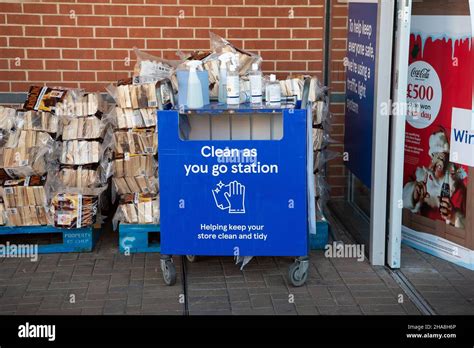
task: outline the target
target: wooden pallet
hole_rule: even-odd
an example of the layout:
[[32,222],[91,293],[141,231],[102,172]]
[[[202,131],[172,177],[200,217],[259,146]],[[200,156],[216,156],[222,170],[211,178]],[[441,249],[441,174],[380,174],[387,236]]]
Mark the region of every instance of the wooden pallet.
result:
[[161,245],[157,242],[149,242],[150,233],[160,233],[160,225],[156,224],[120,224],[119,226],[119,249],[120,253],[131,253],[154,252],[161,252]]
[[[52,226],[0,226],[0,235],[18,236],[20,235],[25,236],[35,234],[60,234],[62,238],[62,242],[58,243],[44,244],[38,244],[38,253],[42,254],[51,253],[80,252],[89,252],[93,250],[98,238],[98,230],[92,227],[88,227],[76,229],[70,229],[56,228]],[[24,245],[28,243],[20,243]]]

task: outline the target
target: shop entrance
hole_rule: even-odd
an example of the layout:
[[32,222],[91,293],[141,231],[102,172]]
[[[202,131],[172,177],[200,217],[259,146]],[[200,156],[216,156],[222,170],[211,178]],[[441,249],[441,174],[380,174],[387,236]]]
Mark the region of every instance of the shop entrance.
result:
[[396,210],[401,194],[402,182],[400,178],[403,171],[404,126],[405,120],[404,115],[394,115],[392,107],[395,103],[406,103],[406,78],[410,24],[411,0],[367,1],[349,1],[348,38],[348,48],[346,62],[346,106],[344,148],[346,179],[345,201],[330,205],[344,222],[358,244],[365,244],[371,264],[382,265],[387,263],[393,267],[399,267],[400,247],[400,233],[392,235],[391,232],[401,229],[401,212]]

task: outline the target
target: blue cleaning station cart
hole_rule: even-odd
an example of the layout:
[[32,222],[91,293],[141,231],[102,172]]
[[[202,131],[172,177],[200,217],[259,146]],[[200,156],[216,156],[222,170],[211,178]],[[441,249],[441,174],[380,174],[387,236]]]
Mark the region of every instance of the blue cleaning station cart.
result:
[[174,110],[158,111],[160,203],[161,215],[161,266],[165,282],[171,286],[176,280],[176,270],[171,255],[187,255],[190,262],[194,259],[193,255],[232,256],[292,256],[296,258],[289,270],[289,279],[294,286],[302,286],[307,279],[309,266],[309,232],[315,233],[314,190],[311,132],[311,110],[283,106],[276,108],[253,108],[248,105],[241,105],[237,108],[229,109],[226,105],[211,104],[199,110]]

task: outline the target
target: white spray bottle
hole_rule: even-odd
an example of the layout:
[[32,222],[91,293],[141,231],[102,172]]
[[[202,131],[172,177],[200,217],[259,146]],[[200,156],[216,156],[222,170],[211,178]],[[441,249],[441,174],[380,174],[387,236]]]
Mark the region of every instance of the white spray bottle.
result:
[[257,63],[253,63],[251,72],[249,73],[249,77],[251,89],[251,103],[254,105],[261,105],[262,103],[262,73]]
[[198,60],[192,60],[186,63],[189,68],[189,73],[187,89],[187,107],[191,109],[203,108],[203,100],[202,87],[196,70],[198,67],[202,67],[202,61]]
[[220,65],[219,78],[219,84],[218,99],[219,103],[226,103],[227,93],[227,62],[231,61],[232,55],[230,51],[219,56]]
[[240,103],[240,81],[239,74],[235,65],[231,64],[229,68],[229,71],[227,75],[227,96],[226,101],[228,105],[239,105]]

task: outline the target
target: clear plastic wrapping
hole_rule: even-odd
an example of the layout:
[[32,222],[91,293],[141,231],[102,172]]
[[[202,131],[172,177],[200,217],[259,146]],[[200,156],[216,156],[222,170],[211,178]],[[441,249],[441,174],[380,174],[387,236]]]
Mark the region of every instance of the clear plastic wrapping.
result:
[[50,167],[45,187],[46,192],[49,199],[59,194],[69,194],[89,196],[98,196],[108,189],[108,179],[110,174],[106,172],[107,168],[103,163],[80,166],[65,166],[56,162],[55,164]]
[[51,202],[51,214],[54,226],[60,228],[65,228],[69,229],[87,227],[96,223],[99,203],[99,196],[95,195],[87,195],[71,193],[58,193],[53,196]]
[[328,114],[328,106],[326,102],[319,100],[321,101],[317,101],[314,105],[313,112],[313,125],[321,125],[326,118]]
[[123,131],[117,131],[114,133],[115,145],[115,154],[121,154],[127,156],[130,154],[157,154],[158,140],[157,134],[154,130],[142,129],[135,130]]
[[35,180],[31,180],[33,177],[17,180],[9,180],[5,181],[2,193],[5,208],[13,208],[27,206],[47,206],[47,199],[44,187],[44,179]]
[[95,116],[88,116],[86,117],[63,117],[62,119],[61,136],[63,141],[75,140],[94,139],[98,139],[103,138],[106,126],[106,125],[102,120]]
[[21,110],[17,112],[15,121],[15,125],[17,129],[37,131],[48,132],[46,133],[54,134],[58,132],[58,116],[52,113],[43,111],[36,111],[32,110],[28,111],[21,111]]
[[330,195],[330,187],[325,179],[325,166],[327,162],[341,155],[336,152],[327,149],[327,145],[333,142],[329,133],[332,127],[332,120],[328,106],[329,100],[326,87],[322,86],[316,78],[311,78],[308,100],[312,102],[313,130],[314,169],[315,174],[314,178],[315,182],[316,217],[317,221],[326,221],[324,210]]
[[114,119],[114,125],[116,129],[144,128],[156,127],[157,116],[156,115],[156,108],[146,108],[138,109],[124,108],[116,107],[111,113]]
[[10,132],[14,125],[15,120],[16,110],[15,109],[6,107],[0,106],[0,146],[3,146],[8,140],[10,133]]
[[158,179],[153,176],[127,176],[123,177],[114,177],[113,180],[114,189],[118,195],[132,194],[135,193],[152,194],[156,194],[159,192]]
[[330,195],[330,187],[322,174],[315,175],[316,187],[316,217],[317,221],[326,221],[325,213],[324,212],[324,208],[326,205]]
[[[243,76],[247,74],[251,69],[253,63],[257,63],[260,65],[262,58],[258,55],[238,48],[233,45],[227,40],[212,32],[209,33],[210,36],[212,54],[203,59],[204,66],[206,67],[207,62],[211,61],[215,61],[220,55],[224,53],[231,52],[237,54],[238,60],[237,64],[239,68],[239,75]],[[218,73],[219,66],[217,66],[217,77]]]
[[56,107],[56,114],[59,116],[80,117],[87,116],[94,116],[92,115],[101,116],[106,110],[107,104],[100,93],[84,93],[84,91],[79,89],[75,89],[69,91],[65,97]]
[[159,81],[165,79],[170,79],[180,61],[166,60],[152,55],[142,51],[135,47],[133,48],[137,58],[137,61],[134,67],[133,78],[134,83],[150,82],[154,82]]
[[321,149],[322,147],[324,135],[324,130],[321,128],[314,128],[312,129],[313,135],[313,151],[315,151],[315,152]]
[[173,88],[169,80],[163,80],[163,81],[132,84],[128,84],[110,85],[106,88],[108,92],[114,99],[118,107],[122,108],[135,109],[157,108],[162,109],[168,109],[175,105]]
[[54,142],[50,135],[45,132],[39,132],[27,130],[18,130],[11,133],[3,151],[3,167],[9,176],[16,177],[24,177],[36,175],[42,175],[47,171],[46,158],[51,152]]
[[13,226],[47,225],[48,221],[47,195],[44,186],[44,177],[34,176],[16,180],[6,180],[1,188],[1,193],[5,215],[4,218],[4,223]]
[[47,225],[49,221],[48,218],[48,211],[46,207],[32,206],[25,206],[21,207],[13,208],[6,209],[6,221],[9,226],[28,226]]
[[119,178],[123,177],[144,176],[156,176],[158,167],[157,162],[153,155],[136,155],[130,154],[129,156],[122,158],[116,158],[113,162],[114,172],[114,176]]
[[[234,53],[237,58],[233,60],[238,65],[239,76],[244,77],[250,71],[253,63],[257,63],[260,64],[262,59],[259,55],[242,50],[237,48],[225,39],[214,33],[210,32],[211,50],[210,52],[195,52],[186,58],[183,53],[181,55],[183,59],[202,60],[204,69],[208,71],[210,96],[215,98],[218,94],[219,82],[219,72],[220,64],[219,57],[225,53]],[[182,64],[179,68],[184,68]]]
[[160,224],[160,213],[159,198],[157,195],[141,194],[129,194],[121,197],[119,205],[113,221],[115,228],[119,222],[133,224]]
[[134,85],[127,84],[116,86],[111,85],[107,87],[108,92],[115,100],[118,106],[122,108],[156,108],[159,106],[158,102],[156,84],[153,82],[149,83],[145,83]]
[[327,87],[323,86],[317,78],[313,77],[311,80],[309,91],[308,100],[314,103],[318,101],[326,99],[325,102],[328,103],[328,100],[325,98],[327,90]]
[[318,154],[317,158],[315,155],[315,164],[314,168],[319,170],[329,161],[336,158],[341,156],[342,155],[338,152],[332,151],[330,150],[325,149],[321,150],[318,150]]
[[7,107],[0,106],[0,129],[10,130],[13,127],[15,119],[16,113],[16,109]]
[[[109,164],[107,162],[111,160],[111,155],[113,138],[113,134],[111,128],[107,127],[104,129],[100,129],[100,133],[103,138],[98,140],[80,140],[76,139],[74,140],[68,140],[56,143],[54,148],[53,157],[62,165],[76,166],[101,163],[104,167]],[[98,135],[92,131],[88,136],[93,136]],[[79,132],[74,136],[77,137]]]
[[91,188],[100,186],[104,183],[100,173],[100,167],[97,166],[97,168],[84,166],[79,166],[75,167],[64,167],[60,169],[57,175],[60,182],[63,187]]
[[304,76],[300,76],[298,77],[288,78],[285,80],[281,80],[279,81],[281,89],[281,95],[287,98],[292,98],[296,101],[297,100],[302,100],[304,84]]
[[6,148],[20,148],[43,147],[47,147],[51,148],[54,143],[54,141],[48,133],[29,130],[17,130],[12,132],[7,143],[5,145]]
[[100,153],[101,145],[99,141],[90,141],[73,140],[69,141],[63,141],[60,147],[61,151],[60,160],[61,163],[67,165],[82,165],[96,163],[100,162]]

